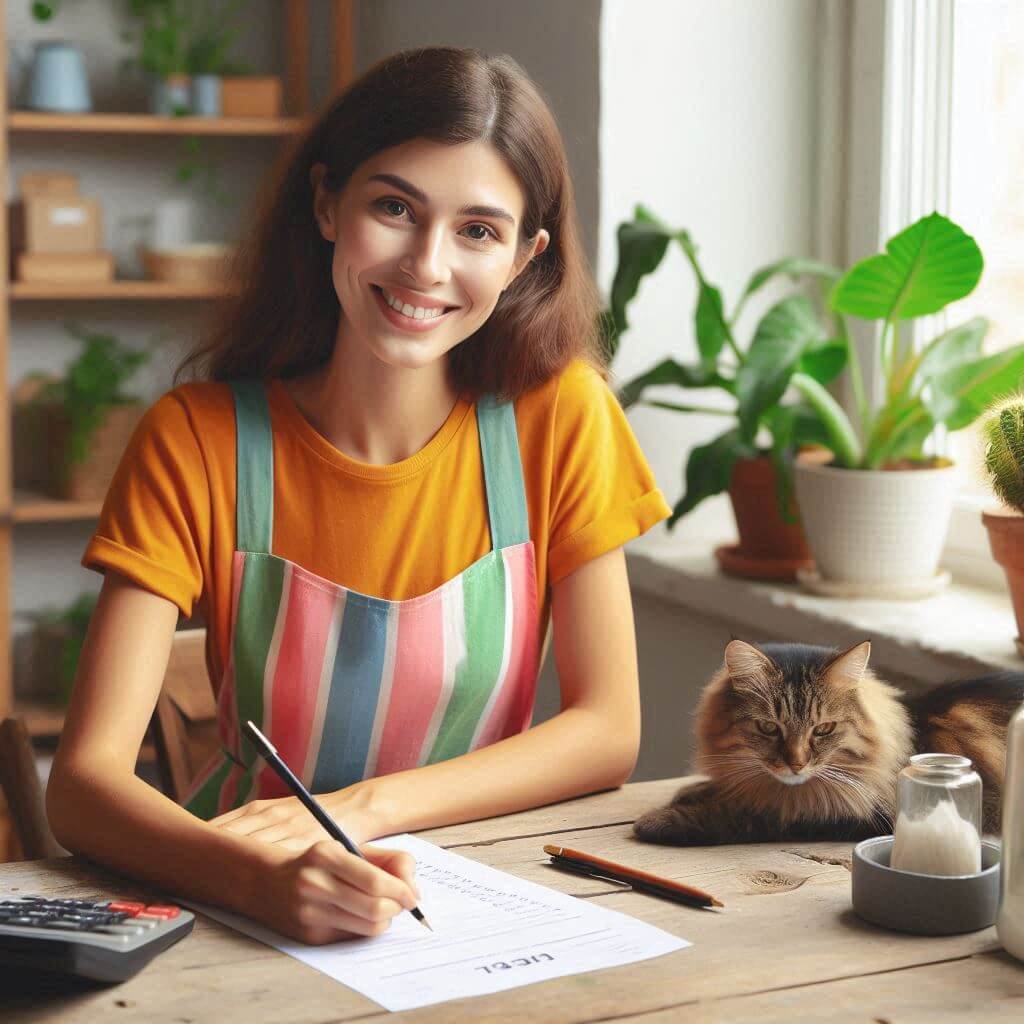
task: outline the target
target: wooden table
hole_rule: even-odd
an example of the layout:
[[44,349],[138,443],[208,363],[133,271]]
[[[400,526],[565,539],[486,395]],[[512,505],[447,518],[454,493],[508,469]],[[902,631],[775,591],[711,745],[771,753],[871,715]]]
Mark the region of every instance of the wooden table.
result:
[[[754,1021],[969,1022],[1024,1021],[1024,966],[1001,951],[993,928],[962,936],[927,938],[892,933],[864,924],[850,911],[849,843],[773,844],[691,849],[643,845],[631,838],[630,823],[642,812],[670,797],[682,780],[658,780],[516,815],[421,833],[428,840],[505,871],[634,916],[693,941],[694,946],[657,959],[517,988],[503,993],[420,1008],[394,1017],[448,1024],[487,1021],[555,1022],[636,1021],[653,1024],[681,1021]],[[382,1020],[391,1016],[370,1000],[289,957],[206,918],[199,918],[192,935],[162,954],[132,980],[115,987],[69,992],[19,989],[17,979],[0,979],[0,1018],[7,1024],[32,1021],[117,1022],[197,1022],[290,1024]],[[547,840],[585,849],[704,887],[726,902],[725,910],[697,910],[553,869],[540,848]],[[0,864],[0,893],[35,892],[65,896],[154,896],[152,891],[112,876],[77,858]]]

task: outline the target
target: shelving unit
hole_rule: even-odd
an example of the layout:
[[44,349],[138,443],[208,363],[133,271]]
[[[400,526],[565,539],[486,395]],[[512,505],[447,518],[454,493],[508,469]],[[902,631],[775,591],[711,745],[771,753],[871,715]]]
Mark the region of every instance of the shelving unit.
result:
[[[99,515],[100,502],[69,502],[42,495],[13,490],[9,352],[12,342],[11,315],[14,304],[87,300],[112,304],[120,301],[181,302],[219,298],[230,293],[225,286],[171,284],[157,281],[119,280],[98,284],[39,284],[11,281],[6,216],[0,218],[0,720],[12,713],[23,716],[33,738],[53,740],[63,728],[62,710],[28,702],[13,701],[11,610],[13,583],[11,572],[15,528],[20,525],[94,520]],[[8,193],[8,165],[11,143],[20,135],[65,134],[69,150],[76,135],[97,135],[267,137],[286,141],[310,123],[308,60],[310,40],[309,0],[286,0],[284,44],[284,87],[288,116],[269,119],[245,118],[164,117],[131,113],[96,113],[69,115],[8,110],[5,66],[0,77],[0,117],[4,118],[0,139],[0,173],[5,199]],[[353,0],[332,0],[331,59],[333,90],[343,87],[353,77]],[[0,794],[0,863],[14,851],[6,809]],[[3,10],[0,6],[0,60],[7,60],[6,31]]]

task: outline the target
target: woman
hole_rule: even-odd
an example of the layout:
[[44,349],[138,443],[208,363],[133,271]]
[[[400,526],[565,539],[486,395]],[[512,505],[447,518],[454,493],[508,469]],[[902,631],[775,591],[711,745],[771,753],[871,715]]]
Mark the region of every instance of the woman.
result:
[[[310,944],[379,933],[417,897],[410,858],[368,846],[364,862],[334,843],[242,739],[238,725],[251,717],[354,841],[507,813],[622,784],[632,772],[640,740],[636,650],[622,546],[670,512],[599,366],[596,293],[581,253],[564,147],[551,113],[516,62],[467,50],[434,48],[397,54],[369,70],[327,109],[291,157],[248,246],[241,295],[216,332],[184,361],[202,379],[177,386],[148,411],[123,458],[82,563],[106,573],[46,798],[58,840],[71,850],[189,897],[230,907]],[[158,693],[177,616],[197,605],[208,626],[207,664],[217,693],[221,749],[180,808],[133,776],[133,766]],[[550,617],[562,694],[560,714],[530,729],[541,643]]]

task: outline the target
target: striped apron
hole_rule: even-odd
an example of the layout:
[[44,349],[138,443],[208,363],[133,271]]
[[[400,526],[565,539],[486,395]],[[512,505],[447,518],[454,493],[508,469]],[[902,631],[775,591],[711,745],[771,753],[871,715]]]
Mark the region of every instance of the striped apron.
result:
[[534,548],[530,535],[513,404],[483,398],[476,405],[492,550],[451,580],[421,596],[394,602],[349,590],[271,553],[273,502],[273,440],[266,392],[260,381],[232,382],[236,417],[237,457],[236,550],[233,555],[230,648],[218,700],[218,729],[222,748],[195,780],[184,806],[206,820],[255,799],[283,797],[291,794],[240,732],[239,723],[251,718],[312,793],[329,793],[365,779],[449,759],[526,730],[531,722],[537,678],[537,599]]

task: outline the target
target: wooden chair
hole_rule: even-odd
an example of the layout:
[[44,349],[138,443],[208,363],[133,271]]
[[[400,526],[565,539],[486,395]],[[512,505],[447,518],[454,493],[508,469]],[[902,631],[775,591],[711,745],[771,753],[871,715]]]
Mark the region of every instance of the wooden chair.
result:
[[36,765],[29,733],[21,718],[11,717],[0,722],[0,787],[6,799],[15,836],[24,859],[36,859],[66,855],[67,851],[58,844],[51,831],[46,817],[44,792]]
[[153,715],[151,729],[156,755],[158,774],[163,792],[177,802],[182,803],[194,779],[220,745],[216,725],[216,704],[208,676],[205,660],[206,629],[175,632],[162,690]]

